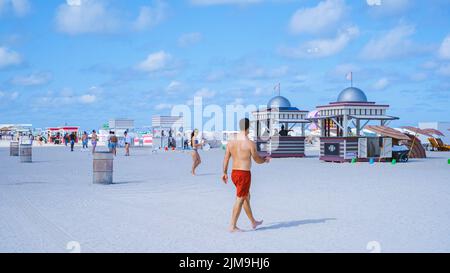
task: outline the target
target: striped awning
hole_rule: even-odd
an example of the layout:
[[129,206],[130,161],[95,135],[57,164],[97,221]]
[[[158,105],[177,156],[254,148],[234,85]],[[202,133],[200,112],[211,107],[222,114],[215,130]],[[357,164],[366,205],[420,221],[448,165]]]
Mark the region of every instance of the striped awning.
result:
[[421,129],[424,131],[428,133],[428,134],[441,136],[445,136],[442,132],[436,129],[429,128],[427,129]]
[[391,137],[395,139],[402,140],[410,140],[410,138],[406,135],[392,128],[385,126],[378,126],[370,125],[365,127],[366,129],[383,136]]
[[420,134],[431,137],[433,136],[428,132],[422,129],[410,126],[404,126],[400,128],[405,129],[412,132],[416,134]]

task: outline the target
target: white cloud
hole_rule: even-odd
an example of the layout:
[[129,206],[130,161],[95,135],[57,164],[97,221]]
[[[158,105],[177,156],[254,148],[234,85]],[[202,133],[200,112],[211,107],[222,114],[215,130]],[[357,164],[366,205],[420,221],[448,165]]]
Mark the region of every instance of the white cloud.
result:
[[434,61],[428,61],[424,63],[420,66],[423,68],[428,70],[437,68],[438,67],[438,63],[437,63]]
[[171,104],[163,103],[159,103],[161,104],[157,104],[155,107],[156,110],[164,110],[171,109],[172,107],[172,105]]
[[20,54],[16,52],[5,47],[0,47],[0,69],[3,68],[7,68],[5,67],[20,65],[22,62],[22,58]]
[[210,73],[206,76],[206,80],[209,81],[213,82],[215,81],[219,81],[223,79],[227,76],[227,73],[225,71],[221,70],[216,70],[209,72]]
[[52,91],[48,92],[45,96],[38,96],[35,102],[36,106],[43,107],[58,105],[86,104],[94,104],[97,100],[97,95],[93,94],[96,92],[92,87],[89,91],[79,95],[74,95],[71,89],[65,88],[55,95]]
[[174,92],[178,91],[182,89],[182,83],[177,81],[173,81],[167,86],[166,91],[169,92]]
[[153,27],[163,21],[166,17],[167,11],[167,4],[161,0],[155,0],[151,6],[142,6],[136,19],[128,19],[124,17],[122,12],[113,6],[113,1],[103,0],[66,0],[66,3],[62,4],[58,7],[55,19],[57,27],[59,31],[73,35],[88,33],[114,33],[123,30],[133,30],[142,31]]
[[284,65],[277,67],[272,68],[268,68],[255,64],[251,62],[245,62],[243,63],[239,63],[235,69],[233,74],[236,77],[252,79],[262,79],[279,78],[287,75],[290,71],[288,66]]
[[222,5],[244,5],[260,3],[264,0],[190,0],[191,4],[196,5],[203,6]]
[[388,16],[395,15],[403,12],[407,10],[411,5],[411,0],[366,0],[367,3],[370,9],[369,11],[373,13],[375,15],[383,16],[387,15]]
[[95,102],[96,100],[96,96],[91,94],[87,94],[83,95],[78,98],[81,103],[86,104],[91,104]]
[[382,2],[382,0],[366,0],[366,3],[370,6],[380,6]]
[[164,51],[160,51],[148,55],[148,57],[137,66],[137,69],[144,72],[155,72],[164,70],[169,67],[173,59],[172,56]]
[[450,63],[448,64],[444,64],[439,67],[437,71],[437,75],[438,74],[442,76],[450,77]]
[[138,17],[134,23],[134,28],[137,30],[144,30],[149,29],[157,25],[163,21],[167,16],[167,4],[164,2],[159,0],[155,1],[153,6],[144,6],[140,8],[140,12]]
[[[6,92],[0,91],[0,97],[3,101],[6,100],[16,100],[18,98],[19,94],[18,92],[14,92],[10,93],[10,94]],[[1,100],[0,102],[2,102]]]
[[9,10],[11,10],[16,16],[21,17],[25,16],[29,13],[31,9],[31,5],[29,1],[27,0],[0,0],[0,14]]
[[363,59],[372,60],[383,60],[392,58],[403,57],[417,51],[416,47],[413,43],[410,38],[415,32],[415,27],[411,25],[400,24],[382,35],[376,38],[371,39],[365,46],[360,54]]
[[51,80],[52,76],[50,73],[40,72],[38,73],[32,73],[28,75],[24,76],[19,76],[13,77],[12,82],[12,83],[16,85],[27,86],[35,86],[42,85],[46,84]]
[[196,44],[200,42],[202,38],[202,34],[197,32],[192,32],[194,33],[188,33],[181,35],[179,39],[178,40],[178,45],[181,47],[187,47]]
[[302,44],[298,47],[294,48],[290,47],[282,47],[278,50],[280,54],[288,57],[299,58],[319,58],[331,56],[336,54],[340,52],[347,46],[350,41],[359,35],[359,29],[356,27],[349,27],[343,31],[339,31],[336,37],[332,39],[320,39],[312,40]]
[[69,6],[80,6],[82,4],[82,0],[68,0],[66,1]]
[[113,10],[108,6],[106,1],[98,0],[100,1],[92,0],[80,0],[79,2],[75,1],[69,1],[59,6],[56,15],[56,22],[58,30],[62,32],[74,35],[84,33],[89,33],[112,32],[116,30],[120,24],[115,15]]
[[211,90],[207,88],[203,88],[199,90],[195,93],[196,98],[197,97],[201,97],[205,99],[206,98],[211,98],[215,96],[216,94],[216,92]]
[[235,98],[231,103],[231,105],[243,105],[244,103],[244,99],[242,98]]
[[418,82],[426,80],[428,77],[427,73],[421,72],[417,72],[412,74],[411,73],[410,78],[413,82],[414,81]]
[[386,89],[390,83],[389,79],[387,78],[382,78],[377,81],[376,81],[372,87],[375,91],[376,90],[380,91]]
[[340,21],[344,14],[346,9],[345,2],[342,0],[326,0],[321,2],[316,6],[312,8],[304,8],[297,10],[291,19],[289,27],[292,33],[298,34],[299,33],[319,33],[325,30],[336,29],[336,24]]
[[450,59],[450,35],[448,35],[444,40],[441,45],[439,49],[439,56],[443,59]]

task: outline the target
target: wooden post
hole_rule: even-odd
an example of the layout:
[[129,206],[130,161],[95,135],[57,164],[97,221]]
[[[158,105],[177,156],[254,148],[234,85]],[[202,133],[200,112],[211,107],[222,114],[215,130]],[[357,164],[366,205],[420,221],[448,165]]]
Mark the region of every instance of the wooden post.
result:
[[410,158],[412,151],[413,148],[415,144],[415,140],[417,136],[417,133],[416,135],[415,133],[414,138],[412,142],[412,146],[411,144],[410,150],[408,154],[408,158]]

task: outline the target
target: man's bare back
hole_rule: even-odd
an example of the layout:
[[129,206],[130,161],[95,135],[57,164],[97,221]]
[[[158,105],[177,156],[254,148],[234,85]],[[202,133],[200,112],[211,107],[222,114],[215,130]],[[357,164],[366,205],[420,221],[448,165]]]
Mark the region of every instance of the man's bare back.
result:
[[228,148],[233,162],[232,167],[233,170],[239,170],[250,171],[252,164],[251,160],[252,156],[256,162],[264,161],[264,159],[258,156],[256,148],[255,143],[248,139],[248,137],[241,133],[236,135],[235,139],[230,141],[228,144]]

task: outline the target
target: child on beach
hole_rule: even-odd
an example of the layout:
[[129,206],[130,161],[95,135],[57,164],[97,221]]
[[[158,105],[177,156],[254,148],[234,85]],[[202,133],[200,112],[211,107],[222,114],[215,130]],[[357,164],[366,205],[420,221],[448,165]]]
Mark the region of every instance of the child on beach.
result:
[[250,204],[251,169],[252,159],[258,164],[269,163],[271,158],[269,157],[263,158],[259,156],[255,143],[248,138],[250,123],[249,119],[246,118],[240,121],[240,133],[228,142],[223,165],[223,172],[222,180],[226,185],[228,181],[228,168],[230,157],[233,160],[231,178],[237,190],[237,198],[232,212],[232,216],[230,228],[230,232],[238,232],[243,231],[237,227],[237,222],[243,206],[247,215],[251,222],[252,228],[255,229],[264,222],[262,221],[258,221],[254,218]]

